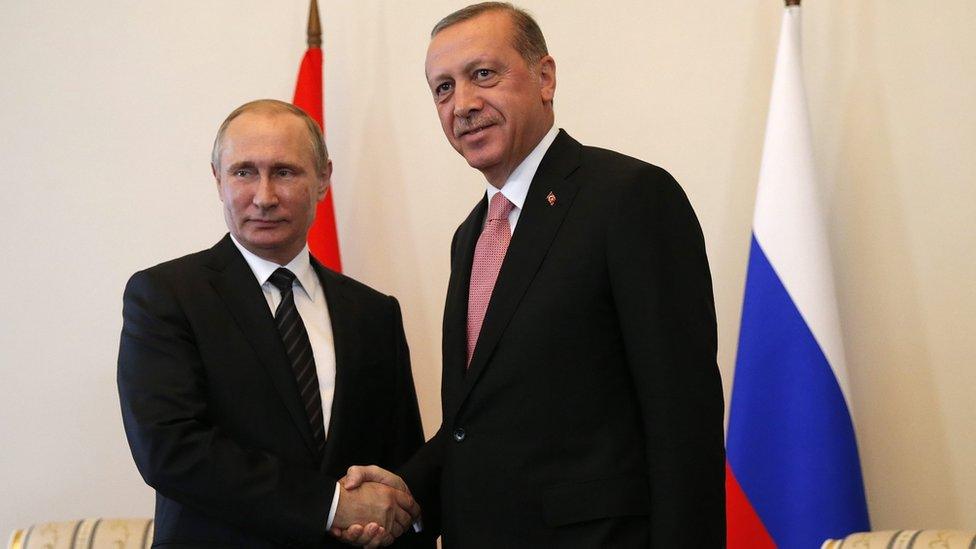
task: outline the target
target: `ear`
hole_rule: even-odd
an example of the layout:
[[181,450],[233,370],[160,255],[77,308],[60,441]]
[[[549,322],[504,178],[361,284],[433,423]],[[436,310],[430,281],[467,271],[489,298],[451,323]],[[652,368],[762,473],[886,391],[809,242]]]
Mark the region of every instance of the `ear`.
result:
[[215,165],[211,162],[211,170],[214,177],[216,186],[218,191],[218,195],[222,203],[223,201],[223,196],[221,190],[221,180],[220,175]]
[[333,169],[333,165],[331,159],[328,159],[323,174],[320,175],[317,181],[316,196],[316,202],[321,201],[325,196],[331,184],[331,177]]
[[538,73],[540,81],[543,102],[551,103],[554,97],[556,86],[556,68],[554,58],[550,55],[546,55],[539,60]]

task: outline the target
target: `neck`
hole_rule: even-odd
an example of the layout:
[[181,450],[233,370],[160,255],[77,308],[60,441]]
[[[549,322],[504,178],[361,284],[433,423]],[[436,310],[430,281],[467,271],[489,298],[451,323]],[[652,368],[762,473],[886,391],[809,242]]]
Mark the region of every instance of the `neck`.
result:
[[285,266],[297,257],[304,247],[304,242],[302,245],[296,249],[281,250],[277,249],[267,249],[255,248],[242,244],[249,251],[260,258],[274,263],[281,266]]
[[520,164],[524,161],[541,139],[541,138],[535,141],[535,144],[527,150],[522,151],[508,162],[485,168],[479,170],[487,180],[489,184],[500,190],[506,183],[511,175]]
[[489,184],[498,189],[502,188],[516,168],[520,165],[539,144],[545,136],[554,125],[554,116],[550,114],[547,121],[532,135],[526,141],[532,145],[525,147],[515,159],[503,166],[481,170]]
[[482,172],[489,184],[498,189],[502,189],[504,185],[507,181],[513,170],[509,169],[506,173],[500,175],[498,174],[494,174],[486,170]]

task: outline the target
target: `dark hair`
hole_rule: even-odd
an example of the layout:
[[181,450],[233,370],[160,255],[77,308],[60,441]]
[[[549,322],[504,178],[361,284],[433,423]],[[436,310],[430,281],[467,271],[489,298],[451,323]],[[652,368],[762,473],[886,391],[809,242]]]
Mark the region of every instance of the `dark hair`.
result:
[[314,159],[317,175],[322,176],[325,172],[328,160],[328,152],[325,142],[323,133],[317,122],[303,110],[289,103],[272,99],[261,99],[246,103],[238,107],[228,115],[219,128],[214,143],[212,153],[212,163],[216,169],[219,165],[222,141],[227,128],[234,119],[247,112],[260,112],[274,114],[291,114],[297,116],[305,123]]
[[535,65],[543,57],[549,54],[544,36],[537,22],[525,11],[507,2],[483,2],[468,6],[452,13],[442,19],[436,24],[431,32],[431,38],[444,29],[461,22],[469,20],[488,12],[495,11],[504,11],[510,15],[515,30],[512,45],[529,65]]

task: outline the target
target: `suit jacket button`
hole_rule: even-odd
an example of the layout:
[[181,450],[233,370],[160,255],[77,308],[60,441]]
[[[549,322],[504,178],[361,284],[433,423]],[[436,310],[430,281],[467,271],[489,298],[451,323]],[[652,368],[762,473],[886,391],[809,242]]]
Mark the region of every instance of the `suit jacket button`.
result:
[[459,443],[464,440],[466,436],[466,431],[462,428],[456,428],[453,433],[453,437],[455,441]]

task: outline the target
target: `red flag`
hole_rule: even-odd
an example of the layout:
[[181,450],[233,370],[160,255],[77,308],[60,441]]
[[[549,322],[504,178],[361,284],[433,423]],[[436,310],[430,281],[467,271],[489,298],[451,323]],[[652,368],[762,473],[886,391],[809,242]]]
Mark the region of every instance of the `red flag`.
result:
[[[320,47],[310,46],[305,53],[300,68],[294,95],[293,104],[302,109],[318,122],[324,130],[322,71],[322,52]],[[308,243],[312,254],[327,267],[341,273],[341,266],[338,237],[336,229],[334,210],[332,197],[333,193],[331,187],[324,198],[317,206],[316,217],[308,236]]]

